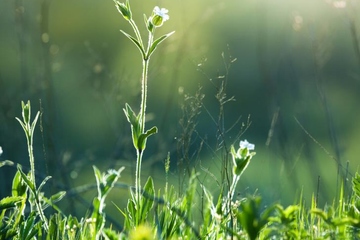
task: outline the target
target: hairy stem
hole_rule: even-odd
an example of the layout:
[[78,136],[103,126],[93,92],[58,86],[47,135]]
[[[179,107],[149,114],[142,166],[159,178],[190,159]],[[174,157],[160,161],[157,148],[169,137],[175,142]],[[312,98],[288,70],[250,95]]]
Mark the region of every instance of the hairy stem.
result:
[[234,196],[235,190],[235,189],[240,178],[240,176],[235,174],[234,174],[232,183],[229,190],[227,198],[229,199],[226,199],[230,202],[228,203],[231,204],[231,202]]
[[[30,136],[27,136],[28,151],[30,164],[30,179],[33,184],[36,189],[35,174],[35,162],[33,152],[33,145],[32,136],[28,135]],[[30,132],[29,134],[31,134]]]
[[145,122],[146,108],[147,90],[147,78],[148,73],[149,59],[143,59],[143,65],[142,80],[142,84],[141,103],[141,110],[140,108],[141,115],[141,132],[144,133],[145,129]]
[[[143,59],[142,83],[141,103],[140,110],[140,116],[141,132],[144,133],[145,129],[146,104],[147,94],[147,78],[149,62],[149,59]],[[136,195],[136,204],[138,208],[137,210],[137,214],[140,214],[140,206],[141,184],[141,168],[143,152],[144,149],[139,149],[138,147],[137,152],[137,159],[135,177]],[[141,217],[137,215],[138,219]]]
[[137,150],[137,159],[135,177],[136,194],[135,194],[137,209],[137,219],[141,219],[140,218],[139,214],[141,213],[140,209],[140,205],[141,187],[141,167],[142,161],[143,151],[139,150]]

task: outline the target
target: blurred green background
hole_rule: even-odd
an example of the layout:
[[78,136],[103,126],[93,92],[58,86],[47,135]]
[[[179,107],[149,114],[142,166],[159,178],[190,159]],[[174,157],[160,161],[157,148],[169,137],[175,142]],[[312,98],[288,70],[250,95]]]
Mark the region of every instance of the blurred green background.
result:
[[[221,159],[216,122],[218,118],[219,104],[215,97],[221,83],[226,82],[227,99],[234,96],[235,101],[230,101],[224,106],[226,137],[227,146],[239,143],[237,137],[243,123],[252,122],[241,137],[256,145],[256,155],[238,186],[238,191],[242,195],[258,192],[269,202],[280,201],[286,204],[294,202],[302,188],[308,202],[312,193],[318,193],[320,204],[332,202],[342,180],[348,188],[351,175],[358,170],[360,149],[357,145],[360,139],[359,111],[360,89],[360,1],[282,0],[210,0],[136,1],[131,2],[134,19],[147,39],[142,17],[144,13],[149,16],[155,5],[169,9],[170,20],[155,32],[158,37],[175,29],[175,34],[159,46],[150,63],[148,105],[148,126],[157,125],[160,133],[150,139],[144,162],[143,179],[152,174],[158,187],[163,186],[165,178],[163,163],[169,151],[171,158],[170,182],[177,184],[184,173],[177,168],[179,159],[178,140],[182,133],[179,121],[183,115],[181,106],[189,102],[186,98],[195,95],[200,86],[204,96],[201,112],[196,119],[196,131],[192,136],[189,152],[191,164],[197,167],[203,182],[214,187],[214,177],[220,177]],[[127,166],[120,181],[132,185],[135,157],[130,137],[130,129],[122,110],[126,102],[138,111],[140,96],[141,59],[138,50],[119,30],[123,30],[132,34],[132,29],[117,11],[112,1],[78,0],[39,0],[35,1],[3,0],[0,4],[0,142],[4,152],[0,159],[8,159],[28,167],[25,137],[15,118],[21,116],[20,101],[31,99],[33,112],[42,109],[42,117],[35,136],[36,164],[40,180],[46,175],[54,176],[48,190],[69,189],[88,183],[95,183],[91,166],[95,164],[102,170],[112,167]],[[0,198],[9,193],[15,168],[4,167],[0,169]],[[125,196],[115,190],[112,196],[115,202]],[[90,202],[95,193],[91,191],[86,199]],[[87,209],[86,201],[81,207]]]

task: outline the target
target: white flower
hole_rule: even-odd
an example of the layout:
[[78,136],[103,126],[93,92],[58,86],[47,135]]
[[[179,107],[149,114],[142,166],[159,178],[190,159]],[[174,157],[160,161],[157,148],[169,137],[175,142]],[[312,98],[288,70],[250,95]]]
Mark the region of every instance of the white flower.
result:
[[160,27],[165,21],[169,20],[168,10],[164,8],[161,8],[161,9],[157,6],[156,6],[153,11],[152,17],[149,19],[151,19],[151,23],[156,27]]
[[3,151],[1,145],[0,148],[0,157],[2,155]]
[[156,6],[153,11],[155,15],[162,17],[162,18],[164,22],[168,20],[169,20],[168,10],[164,8],[161,8],[161,9],[157,6]]
[[250,143],[245,139],[244,141],[240,141],[240,148],[243,149],[247,148],[249,150],[253,150],[255,149],[255,145]]

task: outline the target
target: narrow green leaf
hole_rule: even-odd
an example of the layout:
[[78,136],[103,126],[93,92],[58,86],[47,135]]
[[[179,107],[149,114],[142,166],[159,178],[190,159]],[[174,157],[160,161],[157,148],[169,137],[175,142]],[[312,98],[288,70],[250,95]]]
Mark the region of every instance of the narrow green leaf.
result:
[[13,179],[12,188],[12,196],[23,196],[25,195],[27,190],[27,186],[22,179],[20,171],[17,171]]
[[31,132],[31,136],[35,135],[34,134],[35,127],[39,116],[40,114],[40,112],[38,111],[31,125],[31,130],[30,128]]
[[55,203],[61,200],[66,195],[66,191],[61,191],[55,194],[50,197],[50,200]]
[[97,219],[99,215],[100,205],[101,204],[99,199],[96,196],[93,201],[93,211],[92,218],[96,218]]
[[191,211],[191,209],[193,205],[193,202],[196,190],[197,182],[197,178],[198,174],[196,173],[194,169],[193,168],[186,192],[186,194],[183,200],[181,208],[182,211],[186,212],[187,215],[188,213],[188,218]]
[[144,16],[144,21],[146,27],[147,25],[148,19],[146,15],[147,14],[142,15]]
[[30,181],[28,177],[22,170],[20,165],[17,166],[19,173],[20,171],[21,176],[23,180],[29,188],[31,192],[35,195],[36,195],[36,190],[34,184]]
[[43,187],[46,183],[48,180],[52,178],[51,176],[47,176],[41,183],[39,186],[37,191],[40,192],[41,192],[41,191]]
[[138,40],[133,37],[125,32],[121,30],[120,30],[124,35],[134,43],[139,50],[143,58],[147,57],[146,56],[145,52],[142,45],[140,44]]
[[22,116],[25,124],[28,124],[30,122],[31,114],[31,105],[29,99],[26,104],[22,101],[21,103],[22,107]]
[[58,217],[61,215],[55,214],[53,215],[52,215],[49,221],[49,229],[48,233],[46,237],[46,240],[61,239],[61,233],[60,235],[61,229],[60,231],[61,226],[59,222],[61,221],[61,217]]
[[160,37],[153,42],[149,50],[149,51],[146,56],[146,59],[149,59],[152,54],[160,43],[162,42],[167,38],[172,35],[175,31],[174,31],[172,32],[171,32]]
[[149,176],[146,183],[145,184],[143,192],[143,198],[141,198],[141,222],[143,222],[146,220],[148,213],[152,209],[154,202],[155,191],[154,186],[153,179]]
[[127,209],[127,213],[125,219],[129,221],[128,222],[129,226],[137,226],[139,222],[139,218],[138,220],[136,213],[137,211],[137,207],[134,201],[135,201],[135,197],[131,197],[133,198],[128,199],[127,206],[126,211]]
[[131,125],[132,136],[133,142],[135,148],[138,149],[139,144],[138,143],[138,138],[139,138],[141,133],[140,118],[140,114],[137,116],[128,104],[126,104],[124,109],[123,110],[126,116],[128,121]]
[[40,228],[41,230],[41,222],[36,223],[33,227],[32,227],[28,233],[27,238],[26,236],[26,240],[30,240],[34,239],[34,237],[39,231]]
[[27,218],[24,222],[21,223],[20,229],[20,233],[21,239],[28,239],[28,236],[32,233],[31,230],[33,228],[35,219],[35,217],[33,213],[31,216]]
[[137,121],[137,117],[135,113],[132,109],[129,104],[126,103],[125,105],[125,109],[123,109],[129,123],[133,124],[132,125],[136,123]]
[[28,131],[26,126],[19,118],[15,117],[15,119],[19,122],[26,134],[27,134]]
[[355,194],[359,199],[360,197],[360,174],[356,173],[352,180],[352,187]]
[[25,198],[21,196],[12,196],[10,197],[6,197],[0,200],[0,211],[1,211],[5,209],[15,207],[17,203],[22,201]]
[[17,233],[16,229],[7,229],[9,228],[8,226],[6,227],[2,229],[1,228],[0,235],[0,239],[17,239],[15,238],[18,234],[18,231]]
[[0,161],[0,168],[7,165],[8,166],[13,166],[14,164],[15,163],[9,160],[3,160],[5,161]]
[[98,196],[101,197],[102,187],[102,175],[98,168],[97,167],[93,165],[94,174],[96,179],[97,186]]
[[62,214],[64,213],[62,211],[57,205],[53,204],[59,201],[66,195],[66,191],[61,191],[51,196],[50,198],[42,197],[42,199],[45,203],[46,204],[42,204],[42,209],[44,210],[48,207],[50,206],[58,212]]
[[145,133],[141,134],[140,135],[138,141],[138,145],[139,149],[144,150],[146,146],[146,141],[149,136],[154,134],[158,132],[157,127],[152,127],[152,128],[146,131]]

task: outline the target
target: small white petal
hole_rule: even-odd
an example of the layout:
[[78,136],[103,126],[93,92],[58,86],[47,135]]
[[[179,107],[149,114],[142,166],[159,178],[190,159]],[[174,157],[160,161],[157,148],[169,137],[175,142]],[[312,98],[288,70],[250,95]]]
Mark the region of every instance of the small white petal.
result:
[[169,11],[167,9],[163,8],[160,9],[158,6],[156,6],[153,11],[155,15],[162,17],[164,22],[168,20],[169,20],[169,15],[167,14]]
[[2,155],[3,151],[1,145],[0,148],[0,155]]
[[242,149],[247,148],[249,150],[253,150],[255,149],[255,145],[250,143],[245,139],[244,141],[240,141],[240,148]]

